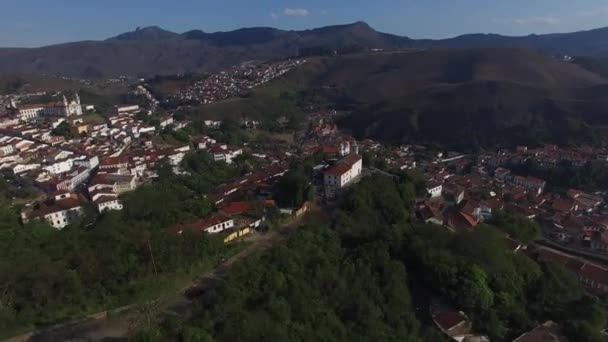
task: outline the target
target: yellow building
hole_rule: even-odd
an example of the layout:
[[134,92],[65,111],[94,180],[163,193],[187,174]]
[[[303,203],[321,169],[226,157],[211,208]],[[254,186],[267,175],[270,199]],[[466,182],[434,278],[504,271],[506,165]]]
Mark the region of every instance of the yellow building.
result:
[[228,235],[224,238],[224,243],[228,243],[233,241],[239,238],[249,234],[251,233],[251,228],[249,227],[239,228],[241,229],[236,228],[234,229],[229,231]]
[[73,130],[76,135],[80,135],[84,133],[88,133],[89,129],[89,125],[87,124],[77,124],[73,126]]

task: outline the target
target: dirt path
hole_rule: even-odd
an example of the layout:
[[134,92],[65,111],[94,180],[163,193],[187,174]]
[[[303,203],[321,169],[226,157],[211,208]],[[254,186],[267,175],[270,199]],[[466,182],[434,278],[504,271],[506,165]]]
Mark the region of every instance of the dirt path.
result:
[[[193,299],[199,296],[211,287],[216,285],[220,282],[222,277],[235,263],[244,259],[256,252],[263,250],[285,239],[293,229],[299,225],[302,219],[297,219],[279,228],[262,234],[256,233],[247,238],[249,245],[241,251],[223,262],[216,268],[199,276],[195,281],[185,288],[177,299],[164,303],[154,304],[153,313],[145,313],[146,308],[127,310],[122,313],[109,316],[101,313],[92,318],[81,321],[61,325],[35,332],[34,335],[25,335],[20,338],[11,339],[11,341],[34,341],[38,342],[57,341],[124,341],[129,334],[144,320],[146,315],[164,313],[186,317],[191,314],[193,306]],[[187,295],[195,293],[191,296]]]

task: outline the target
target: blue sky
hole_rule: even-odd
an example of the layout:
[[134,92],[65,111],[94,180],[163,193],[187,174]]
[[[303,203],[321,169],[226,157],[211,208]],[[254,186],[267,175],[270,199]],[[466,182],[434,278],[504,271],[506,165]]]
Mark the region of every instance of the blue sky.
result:
[[535,33],[564,32],[608,26],[608,0],[330,0],[79,0],[2,0],[2,14],[0,18],[0,46],[27,47],[90,39],[102,39],[131,30],[138,26],[157,25],[173,31],[180,32],[197,28],[208,32],[229,30],[242,27],[259,26],[270,26],[286,29],[302,29],[363,20],[378,30],[418,38],[440,38],[475,32],[488,32],[515,35]]

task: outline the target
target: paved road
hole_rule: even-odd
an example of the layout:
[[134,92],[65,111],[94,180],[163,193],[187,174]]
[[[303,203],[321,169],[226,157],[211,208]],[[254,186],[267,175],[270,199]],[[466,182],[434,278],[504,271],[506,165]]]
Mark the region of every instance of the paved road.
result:
[[[108,317],[102,315],[98,318],[57,326],[47,330],[36,332],[31,338],[17,339],[13,341],[33,341],[37,342],[58,341],[126,341],[129,335],[144,318],[147,313],[142,313],[143,308],[139,310],[134,309],[122,314]],[[223,262],[216,268],[202,275],[191,284],[183,290],[183,294],[193,292],[200,295],[205,291],[221,282],[222,276],[237,262],[244,259],[254,253],[265,249],[285,239],[293,229],[299,225],[301,220],[297,219],[282,227],[262,234],[256,233],[247,238],[250,244],[240,252]],[[194,302],[183,295],[177,299],[153,309],[156,313],[165,313],[188,317],[191,313]]]

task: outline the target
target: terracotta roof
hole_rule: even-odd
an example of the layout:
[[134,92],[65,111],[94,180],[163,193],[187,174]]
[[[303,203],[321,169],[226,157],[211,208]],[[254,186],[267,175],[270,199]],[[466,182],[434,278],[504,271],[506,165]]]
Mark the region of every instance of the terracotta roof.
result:
[[218,224],[232,220],[229,217],[221,215],[215,215],[205,219],[201,219],[185,224],[177,225],[170,228],[170,232],[171,231],[177,234],[181,234],[185,231],[188,231],[196,233],[202,233],[207,229]]
[[43,108],[46,106],[42,104],[29,104],[27,105],[20,105],[19,108],[20,110],[25,109],[32,109]]
[[342,164],[344,163],[340,163],[333,166],[327,170],[326,169],[325,174],[333,176],[341,176],[348,172],[351,169],[352,165]]
[[229,216],[232,216],[241,214],[246,212],[250,210],[252,206],[250,203],[246,202],[230,202],[221,208],[221,211],[225,214]]
[[81,206],[82,205],[80,197],[73,193],[70,197],[58,200],[57,201],[51,200],[40,203],[36,205],[30,216],[36,217],[45,216],[52,213],[73,209]]
[[574,208],[574,202],[571,200],[562,199],[558,199],[553,202],[552,207],[553,210],[564,213],[568,213],[572,211]]
[[102,161],[101,160],[100,166],[109,166],[113,165],[124,164],[129,162],[129,158],[125,156],[122,156],[118,157],[111,157],[107,158]]
[[585,279],[588,279],[600,284],[608,285],[608,272],[607,270],[591,264],[586,264],[579,270],[579,276]]
[[455,311],[451,311],[445,310],[447,311],[441,311],[433,314],[432,316],[435,323],[443,330],[448,331],[467,320],[465,316],[459,312]]
[[323,146],[319,148],[319,152],[321,153],[330,154],[338,154],[339,152],[339,147],[335,146]]
[[361,156],[354,154],[350,154],[341,160],[336,164],[323,173],[333,176],[341,176],[350,170],[354,164],[361,160]]
[[94,201],[95,204],[98,204],[105,203],[113,201],[118,200],[118,197],[116,196],[102,195],[104,196],[101,196]]

